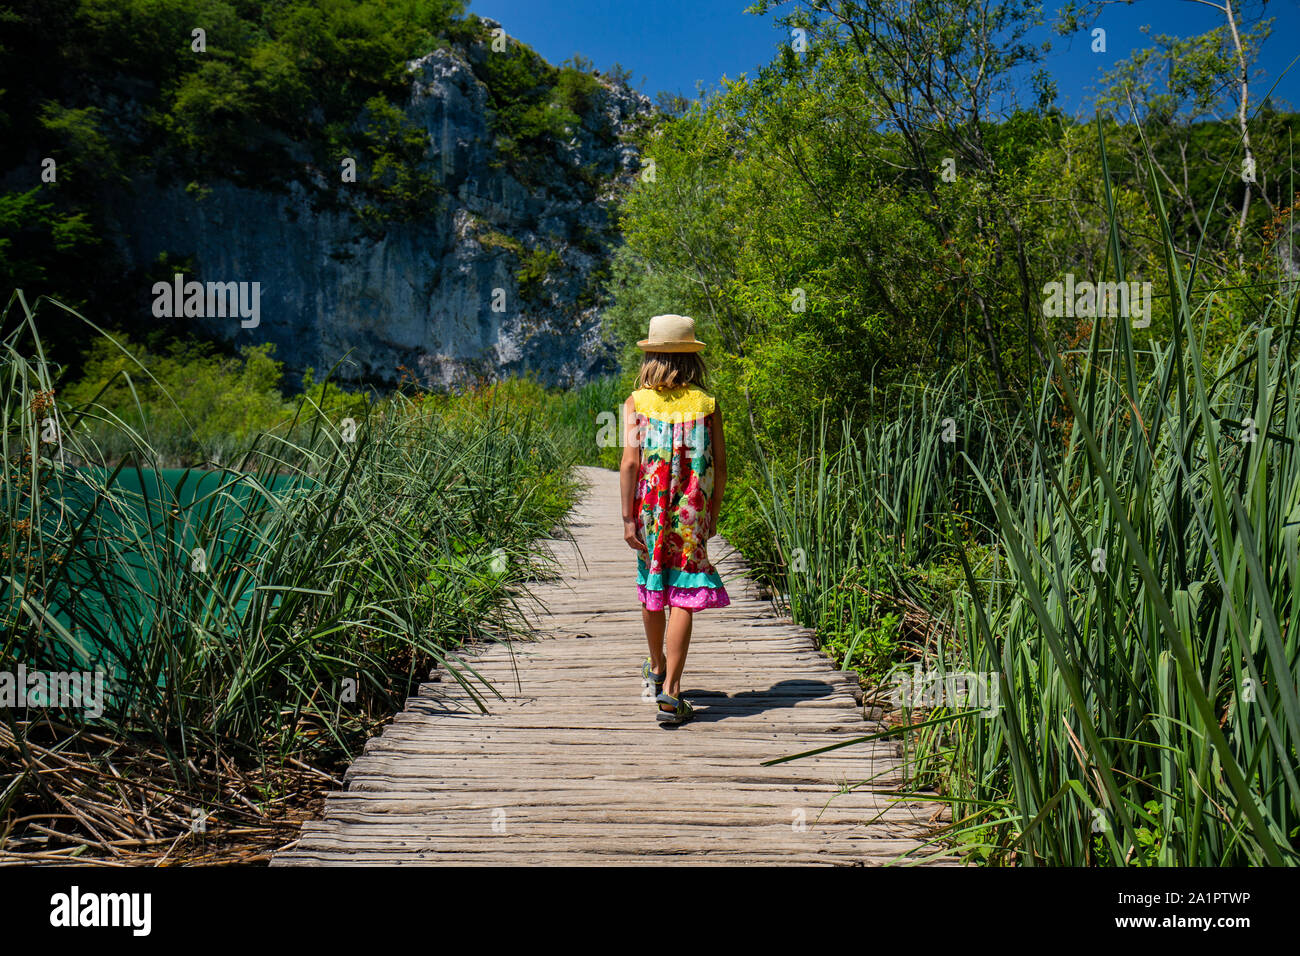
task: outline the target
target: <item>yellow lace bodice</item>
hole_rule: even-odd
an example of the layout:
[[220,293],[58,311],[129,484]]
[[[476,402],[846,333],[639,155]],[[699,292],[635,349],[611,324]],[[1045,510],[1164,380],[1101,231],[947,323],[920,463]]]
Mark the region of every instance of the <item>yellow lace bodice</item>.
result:
[[663,421],[687,421],[711,414],[715,408],[715,399],[697,386],[681,386],[660,390],[645,388],[634,391],[632,395],[636,412]]

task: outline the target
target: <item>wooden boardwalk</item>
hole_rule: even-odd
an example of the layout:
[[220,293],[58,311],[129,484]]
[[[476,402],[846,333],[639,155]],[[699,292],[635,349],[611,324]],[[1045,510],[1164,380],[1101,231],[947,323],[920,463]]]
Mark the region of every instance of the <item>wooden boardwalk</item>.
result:
[[869,792],[898,786],[894,743],[865,744],[768,768],[760,762],[869,733],[879,727],[863,720],[857,683],[813,648],[809,631],[778,617],[744,574],[738,556],[720,537],[710,541],[710,554],[732,597],[731,607],[698,612],[681,689],[697,708],[696,720],[677,728],[660,727],[638,674],[646,652],[635,588],[635,556],[622,540],[617,472],[581,469],[589,488],[571,523],[585,566],[566,543],[555,547],[579,572],[537,590],[548,611],[539,619],[537,642],[487,647],[472,663],[508,700],[489,697],[491,713],[482,715],[452,678],[425,685],[347,771],[347,790],[328,794],[323,820],[304,825],[300,839],[276,855],[272,865],[437,864],[885,864],[917,848],[934,804],[904,803]]

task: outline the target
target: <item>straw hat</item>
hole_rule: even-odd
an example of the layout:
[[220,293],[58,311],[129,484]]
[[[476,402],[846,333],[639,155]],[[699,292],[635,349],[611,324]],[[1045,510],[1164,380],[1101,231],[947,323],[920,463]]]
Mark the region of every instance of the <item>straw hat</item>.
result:
[[695,323],[691,317],[673,314],[665,314],[652,317],[649,322],[648,338],[637,342],[638,347],[644,351],[667,352],[698,352],[704,348],[706,344],[695,339]]

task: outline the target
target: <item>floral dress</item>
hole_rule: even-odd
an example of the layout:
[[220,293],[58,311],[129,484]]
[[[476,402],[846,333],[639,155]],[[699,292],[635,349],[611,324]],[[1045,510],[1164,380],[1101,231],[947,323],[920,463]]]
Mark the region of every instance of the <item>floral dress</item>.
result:
[[662,610],[666,605],[694,610],[729,606],[729,598],[718,574],[707,558],[706,543],[710,530],[708,510],[714,479],[710,424],[715,407],[714,399],[698,387],[686,386],[666,389],[639,389],[632,394],[641,444],[641,463],[634,506],[647,552],[638,551],[637,591],[639,600],[648,610]]

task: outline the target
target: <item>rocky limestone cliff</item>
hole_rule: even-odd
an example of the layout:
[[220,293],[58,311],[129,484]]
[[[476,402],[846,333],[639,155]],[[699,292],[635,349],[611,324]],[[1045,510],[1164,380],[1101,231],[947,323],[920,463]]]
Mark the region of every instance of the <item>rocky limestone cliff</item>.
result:
[[[412,90],[404,111],[432,140],[428,160],[444,188],[431,215],[373,230],[358,220],[341,177],[309,168],[285,190],[250,189],[227,182],[208,183],[201,197],[181,185],[139,179],[113,202],[127,268],[146,269],[162,254],[193,263],[187,280],[260,282],[260,325],[245,330],[237,318],[192,318],[206,334],[238,344],[272,342],[294,381],[309,366],[319,377],[347,354],[341,379],[379,385],[397,382],[407,370],[426,386],[448,385],[474,376],[532,372],[547,384],[572,384],[613,369],[611,348],[601,340],[593,283],[612,249],[611,203],[641,168],[636,150],[621,139],[630,127],[650,114],[650,100],[624,85],[602,80],[580,125],[549,161],[528,167],[527,186],[500,160],[489,125],[489,92],[472,67],[493,54],[487,41],[438,51],[408,64]],[[522,262],[544,262],[544,275],[521,284]],[[498,26],[484,18],[485,31]]]

